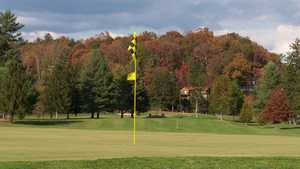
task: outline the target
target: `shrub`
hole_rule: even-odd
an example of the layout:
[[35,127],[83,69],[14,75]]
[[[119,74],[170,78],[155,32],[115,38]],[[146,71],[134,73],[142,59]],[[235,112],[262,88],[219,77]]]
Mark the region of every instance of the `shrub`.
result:
[[252,121],[253,117],[253,108],[251,103],[249,102],[247,102],[245,101],[242,107],[242,109],[240,115],[240,121],[244,123],[248,123]]
[[149,113],[150,114],[146,117],[148,118],[166,118],[165,114],[164,113],[160,114],[153,114]]

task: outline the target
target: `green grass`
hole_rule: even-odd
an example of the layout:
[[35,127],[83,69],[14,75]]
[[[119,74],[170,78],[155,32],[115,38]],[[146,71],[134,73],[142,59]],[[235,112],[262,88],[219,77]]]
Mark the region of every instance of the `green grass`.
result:
[[182,158],[134,158],[112,159],[104,159],[92,161],[56,161],[34,162],[4,162],[0,163],[0,169],[300,169],[300,158],[259,158],[225,157],[221,158],[211,157],[186,157]]
[[[148,119],[140,116],[137,120],[137,130],[142,131],[168,132],[195,133],[205,133],[226,134],[259,135],[279,135],[300,136],[300,127],[291,125],[273,125],[261,126],[254,124],[247,125],[237,122],[230,120],[221,121],[212,116],[200,116],[200,118],[171,116],[166,118],[156,119]],[[111,115],[106,115],[99,119],[89,119],[85,116],[74,118],[70,120],[51,121],[47,120],[30,120],[22,121],[17,124],[1,123],[0,122],[0,126],[10,127],[22,127],[45,128],[59,128],[72,129],[105,130],[120,130],[131,131],[133,122],[131,118],[125,118],[121,120],[119,116]]]
[[106,115],[99,119],[88,119],[88,114],[68,120],[39,120],[35,117],[30,117],[15,124],[0,122],[0,168],[11,169],[32,169],[37,168],[48,169],[57,168],[61,169],[68,168],[76,169],[83,168],[87,169],[98,168],[120,168],[124,169],[145,168],[174,169],[178,168],[229,169],[276,169],[293,169],[300,168],[300,129],[296,126],[283,124],[262,126],[254,124],[248,126],[229,119],[221,121],[212,116],[202,116],[195,118],[188,116],[176,116],[172,115],[161,119],[149,119],[142,117],[137,118],[137,145],[132,145],[132,118],[121,119],[115,115]]
[[144,157],[163,157],[186,156],[300,156],[300,137],[282,136],[237,135],[231,135],[204,133],[186,133],[164,132],[146,132],[138,131],[137,136],[137,145],[132,145],[132,132],[128,131],[114,131],[92,130],[68,129],[46,128],[3,127],[2,126],[0,138],[0,161],[24,161],[47,160],[85,160],[109,158]]

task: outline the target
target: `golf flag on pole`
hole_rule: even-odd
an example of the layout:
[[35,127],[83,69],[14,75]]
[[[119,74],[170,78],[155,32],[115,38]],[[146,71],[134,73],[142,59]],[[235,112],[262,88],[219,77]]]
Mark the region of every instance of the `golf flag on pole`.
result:
[[134,101],[133,105],[134,109],[133,118],[134,118],[133,123],[133,144],[137,143],[136,142],[136,114],[137,96],[136,92],[137,90],[137,58],[136,60],[137,52],[137,39],[135,31],[133,35],[133,41],[132,39],[131,43],[128,48],[128,51],[130,51],[132,55],[131,54],[134,65],[134,72],[129,73],[127,79],[127,80],[132,81],[134,81]]
[[134,72],[132,72],[128,74],[127,80],[130,81],[135,81],[136,79],[136,73]]

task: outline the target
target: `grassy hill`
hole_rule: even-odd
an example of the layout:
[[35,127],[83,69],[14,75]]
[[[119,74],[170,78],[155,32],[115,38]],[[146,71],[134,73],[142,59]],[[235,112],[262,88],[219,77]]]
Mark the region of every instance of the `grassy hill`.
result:
[[[169,115],[165,118],[149,119],[144,116],[140,116],[137,120],[137,130],[140,131],[171,132],[190,133],[205,133],[226,134],[259,135],[283,135],[300,136],[300,127],[298,126],[283,124],[261,126],[255,123],[247,125],[235,121],[230,117],[223,121],[219,120],[214,116],[210,116],[202,115],[198,118],[191,117],[191,114],[187,115]],[[0,123],[0,126],[13,127],[48,128],[80,129],[97,130],[122,130],[131,131],[133,122],[131,118],[126,118],[122,119],[118,116],[108,114],[101,117],[101,119],[89,119],[89,115],[82,115],[77,117],[73,117],[69,120],[62,119],[65,117],[60,117],[60,120],[42,120],[35,117],[30,117],[26,120],[20,121],[16,124]]]

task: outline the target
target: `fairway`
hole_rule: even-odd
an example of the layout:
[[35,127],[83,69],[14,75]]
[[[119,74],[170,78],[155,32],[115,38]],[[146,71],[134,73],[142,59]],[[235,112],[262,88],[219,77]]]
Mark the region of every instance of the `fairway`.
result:
[[156,132],[137,132],[137,145],[132,145],[131,132],[127,131],[108,131],[72,129],[42,128],[3,127],[1,127],[0,144],[0,161],[19,161],[50,160],[88,160],[106,158],[141,157],[164,157],[187,156],[300,156],[300,137],[284,136],[241,135],[230,135],[206,133],[207,134],[195,133]]

